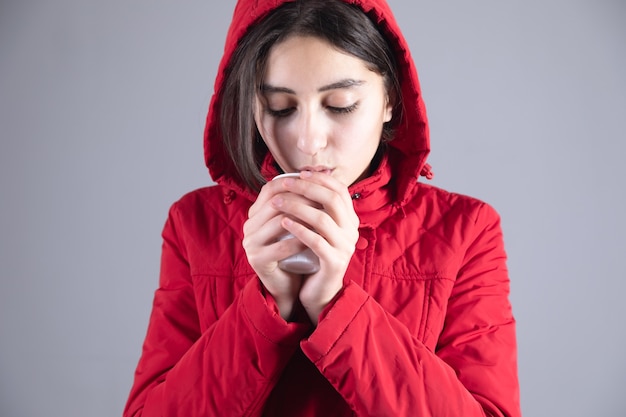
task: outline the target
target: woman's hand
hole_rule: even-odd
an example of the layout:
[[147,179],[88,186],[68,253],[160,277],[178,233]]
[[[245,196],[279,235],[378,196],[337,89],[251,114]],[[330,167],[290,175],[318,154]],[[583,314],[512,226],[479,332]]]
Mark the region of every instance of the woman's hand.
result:
[[256,201],[249,209],[248,218],[243,227],[244,238],[242,243],[249,262],[267,291],[272,295],[277,304],[281,317],[286,320],[290,316],[302,285],[302,279],[299,275],[288,273],[278,268],[278,261],[300,252],[306,248],[298,239],[278,240],[281,236],[287,233],[280,223],[284,220],[284,214],[269,202],[273,199],[279,198],[285,193],[285,189],[281,184],[282,180],[268,182],[263,186]]
[[283,228],[294,235],[297,240],[310,249],[320,258],[320,270],[314,274],[302,277],[298,296],[310,319],[316,325],[320,313],[343,287],[343,279],[354,251],[358,236],[359,220],[354,210],[351,197],[346,186],[330,176],[323,173],[303,171],[299,179],[287,178],[276,184],[286,192],[273,194],[270,198],[273,213],[283,213],[283,215],[273,216],[272,221],[279,220],[279,226],[272,224],[272,230]]

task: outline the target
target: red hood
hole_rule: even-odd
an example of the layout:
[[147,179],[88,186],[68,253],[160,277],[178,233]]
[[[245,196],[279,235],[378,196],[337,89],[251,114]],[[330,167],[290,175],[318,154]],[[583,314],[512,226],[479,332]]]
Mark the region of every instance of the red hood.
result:
[[[395,137],[390,143],[390,164],[392,168],[392,175],[395,180],[397,203],[402,204],[417,182],[420,174],[430,177],[430,168],[425,162],[430,149],[428,124],[425,107],[422,98],[416,69],[406,42],[388,5],[385,0],[346,0],[346,3],[351,3],[359,6],[380,26],[395,49],[398,65],[403,98],[404,116],[396,131]],[[291,0],[239,0],[235,8],[233,19],[226,38],[225,49],[216,77],[213,96],[209,108],[204,136],[205,160],[212,179],[219,184],[232,188],[240,192],[250,193],[236,175],[236,170],[223,145],[220,130],[220,112],[217,93],[223,86],[225,79],[225,70],[239,40],[246,32],[248,27],[272,10]]]

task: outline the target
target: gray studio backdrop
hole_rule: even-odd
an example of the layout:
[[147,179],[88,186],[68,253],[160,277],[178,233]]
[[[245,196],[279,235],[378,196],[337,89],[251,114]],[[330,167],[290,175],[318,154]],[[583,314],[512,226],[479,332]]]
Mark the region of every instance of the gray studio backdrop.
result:
[[[234,1],[2,0],[0,10],[0,416],[120,416],[129,389],[145,331],[158,273],[161,229],[170,204],[187,191],[211,183],[203,164],[201,140],[204,118]],[[513,306],[518,320],[519,356],[524,416],[562,416],[623,415],[626,408],[626,353],[625,194],[624,174],[626,101],[626,6],[619,0],[429,2],[409,0],[390,0],[417,62],[432,126],[432,158],[436,185],[485,199],[501,213],[510,260]]]

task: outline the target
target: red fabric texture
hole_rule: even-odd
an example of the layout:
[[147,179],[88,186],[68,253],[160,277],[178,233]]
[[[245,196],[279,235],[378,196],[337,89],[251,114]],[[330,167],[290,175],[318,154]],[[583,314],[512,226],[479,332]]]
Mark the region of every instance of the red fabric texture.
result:
[[[359,242],[344,280],[344,287],[320,317],[319,324],[314,329],[308,320],[286,323],[248,263],[242,245],[242,228],[255,195],[236,179],[233,166],[225,156],[219,133],[219,107],[214,98],[210,105],[205,136],[206,162],[217,185],[190,192],[173,205],[164,228],[160,279],[141,356],[124,415],[129,416],[437,416],[520,416],[515,327],[509,299],[509,281],[498,213],[483,202],[417,182],[418,175],[425,170],[429,144],[427,121],[416,72],[408,48],[384,0],[351,0],[365,10],[395,44],[402,75],[405,118],[377,172],[351,187],[355,209],[361,221]],[[241,0],[237,4],[214,89],[220,91],[226,65],[239,39],[254,21],[284,2],[277,0]]]

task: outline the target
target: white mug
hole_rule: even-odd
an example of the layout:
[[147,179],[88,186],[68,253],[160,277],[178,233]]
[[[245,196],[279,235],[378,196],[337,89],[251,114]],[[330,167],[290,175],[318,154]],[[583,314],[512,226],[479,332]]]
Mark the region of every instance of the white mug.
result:
[[[278,265],[283,271],[299,274],[308,275],[316,272],[320,269],[319,259],[311,249],[308,248],[301,252],[279,261]],[[273,180],[281,178],[294,177],[299,177],[300,173],[284,173],[274,177]],[[294,237],[290,232],[278,238],[281,240],[289,239]]]

